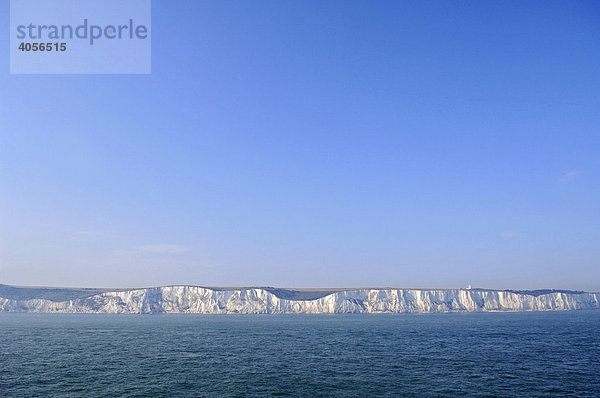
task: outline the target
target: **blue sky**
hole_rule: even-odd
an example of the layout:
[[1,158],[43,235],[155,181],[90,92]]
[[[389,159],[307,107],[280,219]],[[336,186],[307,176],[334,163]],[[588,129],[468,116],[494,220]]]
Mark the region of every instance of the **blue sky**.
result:
[[[0,45],[0,283],[72,286],[146,286],[178,283],[221,286],[272,285],[289,287],[358,286],[534,288],[548,287],[600,290],[600,11],[598,2],[503,2],[215,1],[152,1],[152,74],[147,76],[9,75],[8,38]],[[8,21],[8,2],[0,6],[0,19]],[[8,24],[1,24],[1,32],[8,37]]]

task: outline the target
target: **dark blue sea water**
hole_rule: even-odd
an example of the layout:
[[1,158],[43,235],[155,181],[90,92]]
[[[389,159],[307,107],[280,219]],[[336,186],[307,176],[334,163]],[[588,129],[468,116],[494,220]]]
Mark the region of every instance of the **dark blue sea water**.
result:
[[504,396],[508,397],[561,396],[600,396],[600,311],[577,311],[571,312],[398,315],[287,315],[283,316],[105,315],[64,315],[0,314],[0,397],[120,397],[272,396]]

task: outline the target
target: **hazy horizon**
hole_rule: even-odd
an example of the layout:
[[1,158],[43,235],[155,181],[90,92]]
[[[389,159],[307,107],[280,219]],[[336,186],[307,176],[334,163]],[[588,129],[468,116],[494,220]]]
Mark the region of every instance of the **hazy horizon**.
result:
[[[580,289],[566,289],[558,287],[543,287],[523,289],[509,287],[499,288],[492,288],[481,286],[466,286],[446,287],[404,286],[330,286],[308,287],[260,285],[232,286],[203,285],[191,284],[176,284],[156,285],[134,286],[61,286],[37,285],[15,285],[3,283],[0,280],[0,285],[8,286],[17,288],[62,289],[94,289],[110,291],[111,290],[124,290],[147,289],[162,287],[178,286],[197,287],[211,289],[227,290],[250,289],[270,288],[286,290],[307,291],[336,291],[372,289],[377,290],[427,290],[488,290],[493,291],[497,290],[501,291],[505,290],[518,291],[553,290],[560,291],[584,291]],[[591,293],[600,293],[595,291],[585,291]]]
[[[142,287],[172,285],[310,287],[388,287],[523,289],[550,288],[600,292],[600,28],[600,2],[355,2],[152,2],[152,75],[10,75],[8,39],[0,47],[0,283],[9,285],[67,287]],[[0,18],[9,19],[9,2],[0,5]]]

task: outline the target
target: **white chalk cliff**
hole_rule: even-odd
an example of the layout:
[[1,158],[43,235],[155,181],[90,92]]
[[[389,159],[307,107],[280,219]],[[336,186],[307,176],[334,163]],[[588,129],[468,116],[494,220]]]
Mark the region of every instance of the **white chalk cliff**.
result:
[[55,301],[39,298],[28,299],[0,298],[0,312],[73,313],[150,314],[164,313],[215,314],[294,314],[298,313],[315,314],[356,313],[432,313],[455,312],[523,311],[573,310],[600,308],[600,293],[552,291],[544,294],[530,294],[512,291],[473,289],[424,290],[414,289],[366,289],[337,291],[312,300],[284,299],[265,289],[257,288],[222,290],[189,286],[170,286],[164,287],[111,291],[67,301]]

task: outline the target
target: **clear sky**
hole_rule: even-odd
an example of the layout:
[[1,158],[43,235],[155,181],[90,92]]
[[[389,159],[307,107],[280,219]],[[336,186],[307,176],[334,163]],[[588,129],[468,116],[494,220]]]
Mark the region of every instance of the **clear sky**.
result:
[[152,1],[152,74],[145,76],[8,75],[8,1],[0,5],[0,81],[0,284],[121,287],[176,284],[236,286],[333,287],[387,286],[416,287],[565,288],[600,291],[600,3],[593,1],[411,1]]

